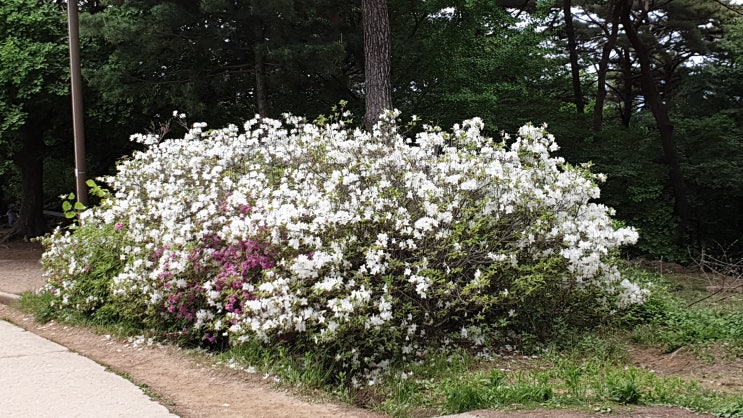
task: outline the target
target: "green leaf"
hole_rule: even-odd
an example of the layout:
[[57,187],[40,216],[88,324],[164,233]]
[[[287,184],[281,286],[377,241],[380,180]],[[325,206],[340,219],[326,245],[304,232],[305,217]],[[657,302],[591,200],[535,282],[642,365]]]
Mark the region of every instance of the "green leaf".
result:
[[72,210],[72,204],[68,201],[63,201],[62,204],[62,208],[64,212],[68,212]]
[[67,219],[71,219],[77,216],[76,215],[74,212],[65,212],[65,216]]
[[86,206],[80,202],[79,201],[75,203],[74,208],[74,209],[79,211],[87,209],[86,208]]

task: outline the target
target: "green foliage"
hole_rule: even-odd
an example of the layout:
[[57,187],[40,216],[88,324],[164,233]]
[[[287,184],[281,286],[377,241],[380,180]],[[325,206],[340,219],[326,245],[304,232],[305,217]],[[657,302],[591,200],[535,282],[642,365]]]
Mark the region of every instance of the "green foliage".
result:
[[622,310],[613,323],[618,326],[630,329],[638,326],[650,324],[659,324],[666,320],[672,311],[679,309],[679,303],[670,293],[670,284],[668,280],[657,274],[649,271],[638,268],[623,268],[623,275],[650,289],[650,294],[645,303],[635,306],[630,306]]
[[20,309],[33,315],[35,320],[42,323],[48,322],[56,317],[57,312],[53,305],[54,296],[46,292],[39,292],[35,293],[31,292],[24,292],[18,301],[18,306]]
[[630,356],[623,341],[614,335],[611,327],[605,327],[589,332],[585,330],[572,331],[572,335],[565,337],[555,339],[552,345],[548,348],[548,353],[558,355],[558,360],[553,360],[560,365],[561,362],[559,358],[566,358],[570,362],[580,359],[589,359],[601,365],[609,365],[613,366],[623,364],[630,360]]
[[617,214],[617,218],[637,228],[640,234],[639,242],[626,252],[634,256],[640,255],[676,262],[688,261],[689,254],[687,246],[680,246],[677,228],[678,222],[674,214],[673,197],[668,182],[668,169],[663,162],[663,157],[659,140],[642,126],[628,128],[608,126],[599,134],[585,132],[583,137],[577,136],[576,131],[566,134],[566,141],[562,146],[562,151],[568,161],[591,161],[594,171],[607,174],[607,180],[602,186],[601,202],[615,209]]
[[732,76],[740,70],[706,66],[691,76],[675,100],[680,154],[683,156],[682,164],[685,171],[689,190],[689,202],[698,223],[695,229],[696,238],[703,244],[708,246],[715,241],[726,247],[740,239],[740,230],[734,225],[740,225],[743,220],[740,201],[743,196],[743,180],[739,174],[743,171],[743,132],[741,125],[743,114],[737,109],[724,106],[719,100],[723,97],[727,98],[729,107],[732,97],[740,93],[739,84]]
[[[95,324],[126,324],[128,328],[141,329],[143,325],[141,321],[144,316],[140,306],[132,301],[116,297],[111,291],[112,280],[121,270],[123,265],[122,250],[125,244],[124,235],[119,231],[123,226],[118,224],[105,226],[83,221],[87,207],[77,200],[74,192],[62,196],[62,209],[66,218],[76,220],[66,229],[58,228],[51,234],[43,237],[39,240],[47,249],[42,258],[42,264],[48,275],[47,284],[47,291],[41,292],[39,298],[33,299],[33,303],[47,306],[31,308],[40,319],[48,320],[58,317],[89,317]],[[78,278],[74,285],[75,289],[64,296],[48,290],[69,279],[72,275]],[[104,200],[110,196],[110,192],[90,179],[86,181],[91,196]],[[53,240],[63,240],[68,244],[57,248],[52,253],[50,244]],[[75,260],[70,264],[63,260]]]
[[87,208],[84,204],[76,200],[76,196],[75,193],[69,193],[71,194],[61,196],[63,200],[62,201],[62,209],[64,214],[67,219],[72,219],[77,217]]
[[481,377],[476,380],[467,380],[463,379],[442,381],[438,389],[442,393],[443,403],[440,408],[442,412],[447,414],[458,413],[479,409],[493,408],[503,405],[522,404],[541,404],[549,401],[554,395],[552,386],[548,382],[548,373],[516,373],[507,383],[503,381],[507,377],[501,370],[493,369],[488,376],[476,375]]
[[360,27],[345,21],[352,12],[348,4],[334,0],[316,1],[243,1],[239,2],[209,1],[190,3],[147,1],[120,1],[99,13],[81,15],[81,32],[91,50],[84,74],[100,98],[98,113],[100,117],[111,117],[104,110],[113,109],[134,118],[144,115],[167,115],[176,108],[194,118],[216,125],[245,119],[257,113],[255,56],[259,48],[264,52],[266,63],[267,97],[274,114],[284,111],[313,115],[348,96],[348,90],[338,85],[346,47],[343,41],[350,37],[348,32],[360,34]]
[[443,380],[425,397],[410,396],[406,399],[427,399],[443,413],[454,413],[487,408],[578,407],[588,405],[603,405],[602,409],[611,409],[611,405],[653,405],[657,404],[682,406],[698,411],[727,411],[735,415],[741,397],[724,395],[703,390],[695,383],[672,377],[660,377],[651,371],[619,365],[612,366],[583,359],[584,363],[577,359],[558,358],[559,364],[546,364],[536,361],[538,369],[526,369],[503,372],[497,368],[490,372],[466,372],[463,376]]
[[620,404],[639,404],[642,398],[641,387],[638,381],[637,370],[633,367],[624,372],[615,371],[607,376],[607,387],[609,399]]
[[42,178],[41,167],[37,163],[38,159],[44,157],[45,142],[62,142],[52,131],[52,127],[63,131],[67,124],[62,120],[68,115],[69,101],[67,97],[69,73],[66,24],[64,12],[52,2],[28,0],[7,0],[0,3],[0,200],[0,206],[5,207],[5,203],[26,202],[19,205],[20,219],[16,233],[30,236],[34,236],[44,232],[45,227],[42,216],[41,183],[33,180]]
[[710,308],[697,308],[697,309],[672,312],[662,326],[660,334],[656,336],[664,345],[667,351],[671,352],[682,347],[726,341],[743,347],[743,315],[739,312],[730,312],[724,313]]
[[493,401],[490,392],[486,386],[481,385],[477,382],[468,382],[446,381],[442,383],[442,393],[445,404],[444,413],[459,413],[479,409],[491,408],[496,406]]
[[2,141],[7,141],[10,135],[24,125],[29,112],[39,111],[40,107],[49,106],[49,97],[65,95],[67,91],[65,66],[66,60],[66,38],[64,15],[52,3],[27,0],[7,0],[0,3],[0,112],[2,116],[0,123],[0,147],[5,146]]
[[732,405],[728,405],[724,407],[715,410],[714,413],[715,416],[723,418],[739,418],[743,417],[743,400],[742,402],[738,402]]
[[666,352],[673,352],[683,347],[688,348],[703,356],[711,355],[705,353],[707,347],[716,345],[724,348],[722,355],[727,351],[737,356],[743,346],[743,312],[738,300],[734,296],[721,301],[710,301],[699,303],[694,303],[705,296],[706,292],[688,292],[678,285],[671,286],[673,279],[662,277],[657,274],[635,269],[629,269],[624,271],[627,277],[631,277],[651,289],[651,295],[643,305],[631,306],[624,310],[615,322],[619,326],[629,329],[632,338],[636,343],[661,346]]
[[81,313],[93,313],[99,308],[111,302],[111,293],[109,289],[112,278],[119,272],[122,265],[122,261],[119,256],[122,243],[116,238],[121,235],[116,233],[114,226],[101,227],[98,225],[90,226],[84,222],[76,227],[74,236],[67,231],[57,230],[51,235],[42,239],[42,243],[48,246],[49,241],[53,239],[64,239],[69,241],[69,245],[60,250],[75,254],[67,260],[76,260],[71,266],[61,254],[52,254],[47,252],[42,259],[42,263],[49,276],[48,281],[50,285],[54,286],[73,274],[80,278],[75,283],[75,288],[65,299],[53,301],[52,306],[60,308],[67,306],[72,306]]
[[[65,218],[70,219],[78,218],[87,208],[84,204],[77,200],[75,193],[72,192],[68,194],[60,196],[62,203],[61,205]],[[101,200],[104,200],[110,196],[110,191],[99,185],[92,179],[87,179],[86,184],[89,188],[88,193],[92,196]]]
[[407,113],[418,114],[439,124],[448,125],[472,114],[479,114],[493,130],[501,129],[512,130],[526,122],[554,122],[546,115],[555,113],[560,103],[553,89],[565,72],[547,57],[553,51],[546,47],[546,34],[539,31],[536,23],[519,27],[516,20],[495,2],[479,1],[460,2],[455,9],[441,10],[453,5],[448,2],[390,2],[393,40],[393,77],[395,105]]

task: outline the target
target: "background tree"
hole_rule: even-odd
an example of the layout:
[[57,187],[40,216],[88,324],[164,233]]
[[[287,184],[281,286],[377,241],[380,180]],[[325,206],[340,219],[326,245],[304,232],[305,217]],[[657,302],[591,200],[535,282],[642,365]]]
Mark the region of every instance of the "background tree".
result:
[[192,118],[217,124],[238,121],[255,114],[276,115],[288,110],[298,113],[310,113],[338,102],[338,94],[326,99],[322,87],[337,74],[346,54],[341,40],[348,36],[347,8],[331,13],[337,1],[298,1],[254,2],[219,0],[206,0],[199,2],[130,1],[126,0],[82,20],[83,33],[96,43],[108,45],[112,53],[89,68],[88,77],[93,87],[100,91],[111,105],[130,102],[140,107],[145,114],[169,115],[174,108],[185,112]]
[[573,22],[572,0],[563,0],[563,15],[568,47],[570,65],[575,105],[578,113],[584,113],[584,109],[585,105],[582,91],[580,75],[580,66],[578,60],[578,54],[575,30]]
[[[673,132],[673,125],[666,106],[658,90],[651,66],[651,53],[639,35],[632,17],[633,6],[634,0],[625,1],[620,19],[640,64],[640,79],[644,98],[655,119],[666,161],[669,167],[671,183],[674,192],[676,213],[679,218],[680,234],[688,233],[690,218],[686,190],[682,172],[677,153]],[[640,13],[645,14],[648,10]]]
[[[695,60],[712,55],[723,32],[721,23],[731,18],[730,10],[717,2],[657,1],[602,1],[589,0],[576,3],[582,9],[577,15],[584,24],[576,34],[582,59],[593,63],[596,72],[587,74],[596,81],[593,127],[595,142],[592,146],[601,149],[615,146],[605,141],[620,141],[611,154],[603,150],[591,157],[601,170],[610,173],[610,183],[622,177],[622,187],[607,187],[616,194],[606,193],[630,222],[644,229],[639,245],[649,249],[646,238],[652,238],[654,250],[684,247],[698,240],[696,227],[702,221],[693,210],[687,185],[693,178],[684,174],[685,164],[679,152],[685,140],[675,129],[676,122],[670,110],[679,88],[683,85]],[[637,149],[644,149],[647,153],[642,159],[651,163],[643,169],[645,173],[658,173],[658,177],[648,184],[648,178],[626,170],[631,165],[618,155],[638,159]],[[671,217],[665,216],[666,210],[660,206],[652,217],[646,208],[643,214],[640,207],[656,206],[658,201],[673,209]],[[648,134],[657,135],[658,147],[640,145]],[[577,152],[579,145],[564,146],[569,154]],[[662,244],[658,237],[667,235]],[[623,128],[620,133],[615,126]]]
[[64,13],[52,3],[27,0],[10,0],[0,3],[0,113],[2,117],[0,124],[0,150],[7,161],[13,161],[14,167],[0,166],[2,170],[17,170],[21,185],[19,218],[10,235],[37,236],[46,230],[43,214],[44,197],[43,186],[43,166],[46,142],[54,142],[54,126],[61,123],[60,116],[69,116],[67,55]]
[[716,247],[718,242],[724,245],[736,243],[735,250],[741,251],[740,235],[743,230],[743,168],[743,109],[741,102],[743,91],[743,27],[739,18],[724,24],[724,34],[717,43],[718,48],[701,63],[689,69],[673,96],[669,110],[676,123],[676,131],[679,137],[679,154],[686,176],[690,199],[690,209],[695,222],[693,226],[699,246]]
[[486,121],[490,129],[513,129],[540,114],[540,122],[552,123],[562,118],[560,108],[562,99],[570,89],[569,70],[557,66],[550,56],[555,51],[547,43],[548,35],[538,31],[538,22],[523,26],[509,11],[495,3],[484,1],[443,1],[406,3],[391,3],[393,30],[393,48],[399,52],[393,55],[393,86],[395,105],[408,113],[417,114],[443,125],[450,125],[476,114]]
[[[498,130],[512,131],[525,122],[548,123],[569,162],[593,161],[596,170],[609,174],[601,200],[617,209],[618,217],[642,231],[635,253],[678,260],[688,256],[687,246],[698,247],[714,241],[732,242],[741,229],[739,172],[740,80],[740,29],[734,22],[738,8],[726,1],[578,0],[551,2],[516,0],[369,0],[369,4],[388,7],[390,49],[378,62],[389,60],[389,96],[378,109],[393,106],[437,124],[450,125],[475,115],[482,117],[494,136]],[[365,58],[364,3],[335,0],[283,0],[270,2],[225,0],[91,0],[80,3],[88,168],[91,177],[110,172],[115,162],[135,146],[128,141],[129,134],[166,125],[173,110],[184,111],[192,121],[206,121],[212,126],[241,122],[257,114],[275,116],[287,111],[313,118],[344,99],[355,115],[375,115],[365,110],[376,84],[364,65],[376,62]],[[21,185],[38,190],[39,176],[21,174],[21,166],[38,168],[37,148],[46,149],[44,187],[43,205],[58,210],[58,195],[74,189],[72,171],[64,14],[60,9],[55,24],[21,24],[27,17],[12,17],[3,21],[2,116],[0,151],[1,214],[9,201],[22,201]],[[36,7],[36,2],[5,1],[2,11],[10,17],[12,6]],[[658,123],[652,102],[664,107],[671,125]],[[46,42],[43,61],[22,54]],[[65,4],[64,0],[45,1],[41,11]],[[688,210],[678,206],[686,195]],[[584,103],[586,114],[576,112]]]

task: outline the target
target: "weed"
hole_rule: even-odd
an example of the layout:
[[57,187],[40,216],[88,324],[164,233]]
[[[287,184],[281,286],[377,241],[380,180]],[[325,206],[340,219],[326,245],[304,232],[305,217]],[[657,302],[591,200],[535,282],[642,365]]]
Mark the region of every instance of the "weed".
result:
[[637,370],[633,368],[629,368],[624,372],[616,372],[610,373],[607,377],[607,384],[609,399],[620,404],[639,404],[642,398],[641,386],[637,376]]
[[572,362],[564,362],[559,366],[560,368],[561,375],[570,394],[576,399],[583,399],[585,391],[581,384],[581,378],[584,372],[583,368]]
[[739,401],[731,405],[726,406],[715,411],[715,415],[722,418],[739,418],[743,417],[743,401]]

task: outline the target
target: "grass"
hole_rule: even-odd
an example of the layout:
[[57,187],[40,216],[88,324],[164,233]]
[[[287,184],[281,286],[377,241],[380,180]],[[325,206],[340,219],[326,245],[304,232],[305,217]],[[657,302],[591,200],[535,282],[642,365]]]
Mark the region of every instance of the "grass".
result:
[[52,297],[47,293],[37,293],[26,291],[21,296],[15,304],[15,306],[24,311],[32,314],[35,320],[42,323],[47,322],[54,318],[55,314],[55,310],[51,306]]
[[137,383],[132,377],[129,373],[114,369],[110,368],[112,367],[105,366],[105,369],[131,382],[137,386],[146,396],[155,401],[169,408],[175,406],[175,402],[165,397],[159,393],[155,391],[148,385],[144,383]]
[[[689,375],[679,376],[667,375],[633,364],[632,350],[639,347],[667,353],[685,350],[694,355],[701,365],[740,360],[743,355],[743,299],[739,296],[701,300],[706,295],[704,279],[693,275],[665,276],[638,269],[626,269],[624,273],[652,289],[652,295],[646,304],[619,313],[615,322],[587,332],[567,328],[554,341],[537,343],[527,348],[532,355],[510,352],[487,359],[465,351],[431,355],[426,362],[394,370],[384,383],[354,388],[345,375],[331,375],[325,365],[307,353],[295,353],[248,344],[233,347],[215,356],[216,361],[234,364],[276,377],[278,384],[302,394],[321,394],[325,397],[386,413],[394,417],[423,417],[489,408],[567,408],[589,411],[609,411],[622,405],[674,405],[723,417],[743,417],[743,394],[704,387]],[[24,294],[18,306],[44,321],[54,315],[43,296]],[[143,332],[123,325],[80,318],[65,318],[69,321],[106,328],[106,332],[134,336]]]

